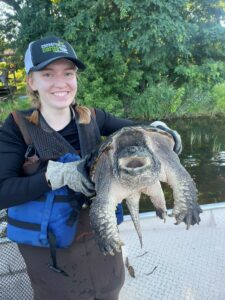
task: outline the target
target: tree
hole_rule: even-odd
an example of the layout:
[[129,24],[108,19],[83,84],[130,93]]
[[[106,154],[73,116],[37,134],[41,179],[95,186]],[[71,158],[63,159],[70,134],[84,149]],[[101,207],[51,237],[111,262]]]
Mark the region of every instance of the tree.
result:
[[[88,69],[78,77],[80,86],[78,98],[87,105],[104,107],[112,112],[129,116],[163,116],[176,113],[190,98],[190,102],[200,93],[209,93],[213,85],[225,81],[224,63],[225,53],[225,28],[219,24],[224,17],[225,11],[223,2],[219,0],[204,0],[200,2],[196,0],[144,0],[140,1],[128,0],[97,0],[93,1],[83,0],[40,0],[8,1],[3,2],[13,5],[15,21],[19,24],[15,46],[18,53],[23,53],[29,41],[51,33],[64,37],[74,46],[80,59],[86,63]],[[201,103],[204,104],[204,96]],[[160,104],[156,104],[159,98]]]

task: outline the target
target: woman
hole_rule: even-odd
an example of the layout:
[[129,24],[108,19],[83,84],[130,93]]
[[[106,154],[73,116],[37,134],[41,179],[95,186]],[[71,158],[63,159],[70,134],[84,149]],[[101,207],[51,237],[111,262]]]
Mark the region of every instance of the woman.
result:
[[[37,104],[37,108],[21,113],[20,118],[21,128],[15,116],[9,115],[0,131],[0,157],[1,161],[0,180],[0,209],[8,207],[8,237],[17,242],[26,263],[34,292],[34,300],[61,299],[105,299],[109,300],[118,299],[119,292],[124,282],[124,267],[121,253],[111,256],[103,256],[96,244],[90,227],[88,214],[90,199],[94,194],[94,185],[89,179],[87,170],[88,156],[84,156],[92,151],[99,141],[100,135],[107,136],[124,126],[133,125],[132,121],[117,118],[99,109],[92,111],[87,108],[73,105],[77,89],[77,69],[85,69],[84,64],[78,59],[74,50],[69,43],[56,37],[48,37],[30,43],[25,56],[25,63],[28,91]],[[171,130],[163,123],[155,125],[162,125],[174,135],[178,153],[181,148],[179,135]],[[30,142],[20,133],[26,128]],[[52,260],[49,268],[49,255],[50,251]]]

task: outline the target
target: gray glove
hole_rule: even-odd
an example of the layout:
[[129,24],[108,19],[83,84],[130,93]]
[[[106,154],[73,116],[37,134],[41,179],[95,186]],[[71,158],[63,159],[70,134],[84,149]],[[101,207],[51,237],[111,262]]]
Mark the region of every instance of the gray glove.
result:
[[158,121],[156,121],[150,124],[150,125],[154,127],[156,127],[165,131],[169,133],[173,136],[174,142],[175,142],[174,149],[173,149],[178,155],[181,154],[182,150],[182,144],[181,137],[178,133],[177,131],[170,129],[164,122]]
[[47,168],[46,177],[48,182],[51,186],[53,191],[54,190],[67,185],[68,187],[77,192],[80,192],[89,198],[95,194],[94,184],[90,180],[86,168],[86,161],[87,160],[83,159],[78,161],[72,162],[63,163],[49,160]]

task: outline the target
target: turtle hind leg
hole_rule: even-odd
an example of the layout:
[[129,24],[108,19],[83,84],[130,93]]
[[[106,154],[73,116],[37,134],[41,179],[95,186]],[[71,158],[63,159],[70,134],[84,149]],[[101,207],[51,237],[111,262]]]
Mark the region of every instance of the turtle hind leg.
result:
[[156,207],[155,211],[156,209],[156,216],[160,217],[159,218],[164,220],[165,223],[166,220],[167,212],[160,208],[158,210]]

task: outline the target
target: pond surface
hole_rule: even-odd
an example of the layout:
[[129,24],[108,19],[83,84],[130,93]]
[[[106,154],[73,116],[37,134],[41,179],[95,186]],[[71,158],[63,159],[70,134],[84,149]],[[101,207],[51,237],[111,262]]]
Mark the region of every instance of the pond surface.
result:
[[[196,184],[198,190],[199,204],[215,203],[220,202],[225,202],[225,117],[210,118],[208,117],[198,117],[200,118],[188,119],[180,119],[165,121],[172,128],[177,130],[180,134],[182,138],[183,147],[183,151],[180,157],[181,162],[193,178]],[[163,184],[163,188],[167,204],[167,208],[173,208],[173,199],[171,190],[167,185]],[[155,210],[147,197],[142,197],[140,205],[140,212]],[[126,215],[127,211],[126,206],[124,206]]]

